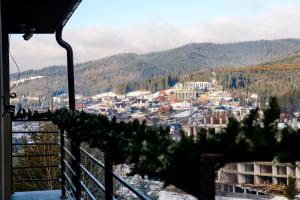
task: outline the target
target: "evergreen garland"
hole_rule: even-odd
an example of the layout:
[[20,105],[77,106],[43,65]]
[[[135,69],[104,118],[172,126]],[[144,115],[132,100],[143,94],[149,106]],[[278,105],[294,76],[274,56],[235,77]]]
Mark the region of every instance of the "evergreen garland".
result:
[[63,108],[51,113],[50,111],[42,113],[21,110],[13,117],[18,119],[25,118],[33,120],[40,119],[49,119],[61,129],[66,131],[67,137],[80,143],[85,142],[89,144],[91,148],[97,148],[109,155],[114,164],[130,163],[132,167],[132,174],[147,175],[151,177],[158,177],[165,182],[166,185],[171,184],[193,195],[197,194],[198,187],[196,183],[200,179],[199,171],[201,163],[200,156],[206,154],[221,155],[225,159],[219,160],[214,160],[217,168],[228,162],[259,161],[272,161],[274,158],[282,162],[294,162],[300,160],[300,155],[297,150],[300,145],[300,131],[295,131],[290,128],[286,128],[281,131],[278,130],[277,125],[280,113],[280,109],[275,98],[271,98],[268,108],[263,111],[263,116],[260,116],[258,109],[252,111],[245,119],[240,122],[234,119],[230,119],[227,127],[217,134],[212,131],[201,130],[198,134],[196,138],[186,136],[182,133],[182,138],[179,142],[172,140],[169,134],[169,129],[158,127],[147,126],[146,122],[140,123],[136,120],[132,122],[118,122],[114,117],[111,121],[105,116],[86,113],[82,111],[74,111]]

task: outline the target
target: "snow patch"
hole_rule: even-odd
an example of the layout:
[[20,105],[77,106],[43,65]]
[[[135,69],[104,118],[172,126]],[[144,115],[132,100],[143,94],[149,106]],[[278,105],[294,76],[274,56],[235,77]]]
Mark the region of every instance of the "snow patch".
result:
[[46,76],[32,76],[34,77],[29,77],[15,81],[11,81],[10,83],[11,87],[13,85],[17,85],[21,83],[25,83],[24,82],[33,80],[37,79],[41,79],[45,77]]

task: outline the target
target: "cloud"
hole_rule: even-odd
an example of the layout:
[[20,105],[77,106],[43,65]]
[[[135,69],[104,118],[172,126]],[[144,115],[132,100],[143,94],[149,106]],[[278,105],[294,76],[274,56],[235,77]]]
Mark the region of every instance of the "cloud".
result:
[[[226,16],[218,17],[209,20],[204,23],[195,24],[188,27],[181,27],[161,21],[143,22],[145,23],[124,27],[105,27],[99,26],[75,28],[75,27],[66,28],[64,32],[63,36],[72,46],[74,50],[75,62],[82,62],[124,52],[144,53],[165,50],[177,47],[188,43],[197,42],[210,42],[223,43],[265,39],[295,38],[299,38],[300,34],[300,4],[296,4],[291,6],[272,7],[255,16]],[[18,62],[22,70],[37,68],[51,65],[66,64],[66,55],[64,50],[56,43],[54,35],[43,35],[39,36],[35,35],[30,41],[26,42],[19,37],[12,37],[11,44],[11,51]],[[15,68],[12,64],[12,71],[15,72]],[[227,0],[230,1],[243,1],[241,0]]]

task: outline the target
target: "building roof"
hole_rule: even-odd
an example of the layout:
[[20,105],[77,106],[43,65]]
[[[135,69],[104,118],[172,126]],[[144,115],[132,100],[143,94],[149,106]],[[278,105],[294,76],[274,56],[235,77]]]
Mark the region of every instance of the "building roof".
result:
[[35,31],[32,33],[54,33],[59,25],[63,25],[67,22],[70,17],[81,1],[82,0],[4,0],[3,5],[5,8],[5,16],[7,16],[8,28],[8,33],[17,33],[21,34],[28,30],[32,29]]
[[191,110],[186,110],[184,111],[173,115],[170,117],[177,118],[186,118],[192,115],[193,113],[193,111]]
[[232,108],[227,106],[221,105],[219,106],[218,106],[214,109],[217,110],[229,110]]

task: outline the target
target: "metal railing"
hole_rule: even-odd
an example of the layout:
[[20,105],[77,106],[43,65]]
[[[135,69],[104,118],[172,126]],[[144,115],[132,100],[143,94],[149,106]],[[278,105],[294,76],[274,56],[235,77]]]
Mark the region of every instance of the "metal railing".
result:
[[[12,151],[11,162],[12,192],[18,191],[31,190],[58,189],[60,188],[59,163],[60,160],[59,155],[59,133],[52,124],[52,122],[44,120],[38,121],[20,120],[16,120],[12,122],[11,138],[12,140],[11,153]],[[50,128],[51,125],[51,130],[45,130]]]
[[[109,156],[102,153],[101,158],[95,155],[86,148],[78,145],[79,155],[75,155],[71,151],[72,142],[65,137],[65,132],[58,129],[54,130],[38,129],[37,125],[44,123],[51,123],[50,121],[44,120],[39,121],[15,120],[12,123],[12,152],[12,185],[13,191],[19,191],[23,189],[28,189],[26,182],[44,182],[48,184],[36,184],[35,187],[28,187],[33,190],[56,189],[61,189],[62,193],[61,198],[78,199],[90,199],[94,200],[98,199],[113,200],[122,198],[118,192],[118,188],[125,188],[133,196],[138,199],[145,200],[149,200],[149,198],[135,187],[130,184],[123,178],[116,174],[113,170],[113,166]],[[33,127],[20,129],[21,123],[32,123]],[[33,165],[40,157],[43,161],[47,160],[49,162],[40,162],[39,165]],[[48,176],[40,176],[46,171]],[[56,139],[53,141],[49,140],[45,141],[47,138]],[[23,170],[23,173],[15,173],[19,170]],[[38,171],[35,169],[45,169]],[[45,152],[47,149],[52,151]],[[25,178],[21,177],[25,174]],[[25,161],[20,160],[25,158]],[[50,146],[53,148],[46,148]],[[44,186],[39,188],[38,186]],[[51,186],[48,188],[45,186]],[[54,181],[55,185],[52,184]]]
[[[95,157],[86,150],[82,148],[80,148],[81,152],[93,162],[100,168],[104,170],[105,184],[100,183],[82,164],[81,167],[82,171],[88,175],[88,177],[92,179],[99,188],[100,189],[105,193],[105,199],[107,200],[116,199],[116,197],[114,194],[114,182],[116,183],[117,182],[122,185],[126,188],[136,197],[143,200],[148,200],[149,198],[144,194],[136,188],[134,187],[130,184],[123,178],[118,175],[114,172],[113,171],[113,167],[111,163],[110,158],[106,155],[104,155],[104,163],[95,158]],[[90,197],[93,199],[92,195]]]

